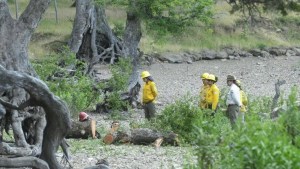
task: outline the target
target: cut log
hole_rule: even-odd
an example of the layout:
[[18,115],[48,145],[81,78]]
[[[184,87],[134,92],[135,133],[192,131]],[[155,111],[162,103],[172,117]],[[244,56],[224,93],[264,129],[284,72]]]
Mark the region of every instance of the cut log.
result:
[[173,132],[170,132],[164,133],[154,130],[146,128],[142,128],[138,129],[135,129],[131,131],[131,140],[133,144],[143,144],[141,145],[154,144],[154,146],[156,141],[158,146],[160,146],[162,140],[159,140],[162,138],[164,143],[167,144],[173,145],[175,146],[179,144],[177,136],[178,135]]
[[111,128],[109,132],[107,133],[103,139],[103,142],[106,144],[112,144],[118,136],[116,135],[118,135],[117,131],[119,127],[120,123],[116,121],[114,121],[111,126]]
[[[93,137],[93,130],[95,130],[95,126],[93,128],[93,123],[95,125],[95,121],[93,120],[89,120],[82,122],[73,120],[72,123],[71,128],[67,134],[66,138],[84,139],[88,139],[89,137]],[[95,138],[99,138],[98,139],[101,137],[99,133],[96,130],[95,133]]]
[[146,128],[141,128],[137,129],[133,129],[130,135],[123,132],[117,131],[111,129],[109,133],[104,137],[103,142],[107,144],[122,143],[132,143],[138,145],[152,145],[157,148],[163,143],[166,144],[177,146],[179,143],[177,136],[174,132],[170,132],[164,133],[154,130]]

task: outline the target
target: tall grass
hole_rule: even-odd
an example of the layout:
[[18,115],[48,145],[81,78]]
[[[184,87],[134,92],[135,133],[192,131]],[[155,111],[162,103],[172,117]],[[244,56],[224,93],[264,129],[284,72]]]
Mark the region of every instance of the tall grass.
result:
[[[197,23],[192,27],[176,35],[167,35],[162,37],[158,37],[146,31],[143,25],[143,36],[140,45],[140,49],[147,53],[156,52],[166,52],[170,51],[174,52],[183,51],[198,51],[204,49],[212,49],[219,50],[226,46],[229,46],[248,49],[251,48],[256,48],[262,45],[266,46],[291,46],[299,44],[299,28],[295,27],[289,31],[283,33],[281,32],[276,32],[276,25],[281,28],[285,25],[286,22],[298,24],[298,20],[292,18],[298,18],[295,16],[283,17],[273,14],[265,14],[264,17],[274,20],[276,24],[273,29],[268,30],[264,29],[260,29],[254,33],[243,29],[239,26],[235,24],[237,20],[241,19],[241,15],[236,14],[232,15],[229,14],[230,6],[223,2],[219,2],[215,4],[214,11],[214,17],[210,26],[205,26],[201,23]],[[47,44],[54,41],[67,41],[71,34],[75,12],[75,8],[71,8],[72,1],[64,0],[58,2],[58,25],[55,20],[54,5],[53,0],[42,19],[35,33],[53,33],[48,38],[35,41],[30,43],[30,54],[34,57],[40,57],[51,52],[44,46]],[[124,30],[126,19],[126,13],[124,8],[113,6],[109,6],[106,11],[108,20],[111,27],[116,30],[119,34]],[[24,10],[28,2],[28,1],[22,0],[18,1],[19,7],[19,14]],[[15,14],[15,9],[14,2],[10,0],[10,10],[13,17]]]

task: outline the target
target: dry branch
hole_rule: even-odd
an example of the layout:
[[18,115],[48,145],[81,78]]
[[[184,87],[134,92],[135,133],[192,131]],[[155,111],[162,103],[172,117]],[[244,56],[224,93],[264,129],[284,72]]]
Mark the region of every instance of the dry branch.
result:
[[272,103],[271,111],[272,111],[270,115],[271,119],[277,118],[278,116],[278,112],[280,109],[278,106],[278,100],[280,96],[280,86],[286,83],[286,81],[284,80],[278,80],[275,84],[275,94],[273,98]]

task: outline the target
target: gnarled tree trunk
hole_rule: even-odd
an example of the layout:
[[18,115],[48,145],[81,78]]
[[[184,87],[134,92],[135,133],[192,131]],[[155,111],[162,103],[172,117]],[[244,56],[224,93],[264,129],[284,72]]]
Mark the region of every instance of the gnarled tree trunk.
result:
[[[123,41],[115,35],[109,26],[106,17],[104,9],[101,6],[92,4],[92,0],[76,0],[76,15],[72,33],[72,37],[70,41],[70,49],[77,54],[77,58],[86,61],[88,64],[87,73],[90,74],[93,72],[93,66],[98,63],[105,62],[112,64],[120,57],[130,57],[132,60],[133,69],[128,84],[127,98],[132,105],[136,105],[138,93],[140,89],[139,74],[138,70],[139,68],[139,58],[141,54],[138,50],[138,45],[141,38],[141,23],[139,17],[135,12],[129,11],[127,13],[127,19],[125,32],[123,37]],[[134,6],[134,1],[132,1],[130,5]]]
[[[50,0],[30,0],[28,5],[24,11],[17,20],[12,18],[6,0],[0,0],[0,60],[1,68],[0,93],[1,98],[5,98],[6,102],[1,102],[6,111],[2,113],[12,117],[12,126],[15,142],[16,149],[10,146],[8,154],[20,154],[17,152],[24,152],[23,155],[30,156],[41,155],[40,157],[48,163],[49,167],[57,169],[61,168],[56,159],[55,154],[69,127],[69,111],[65,104],[51,93],[45,84],[36,78],[37,76],[28,59],[28,47],[32,34],[36,28],[40,20],[42,15],[49,6]],[[36,128],[36,135],[35,142],[33,147],[27,143],[22,128],[22,121],[29,117],[35,117],[37,121],[35,124]],[[41,162],[32,158],[32,163],[40,163],[41,168],[48,168]],[[14,162],[7,160],[6,166],[14,167]],[[35,107],[38,106],[44,109],[36,108],[34,112],[30,112],[28,107]],[[7,153],[6,151],[0,151],[1,155]],[[6,160],[4,156],[0,160]],[[1,167],[5,163],[0,163]],[[37,167],[35,164],[31,166]],[[0,143],[2,147],[4,144]]]
[[72,37],[70,41],[70,49],[77,54],[77,58],[84,61],[88,63],[88,67],[87,72],[88,74],[92,73],[94,65],[100,62],[105,62],[114,63],[117,58],[122,55],[122,43],[118,37],[114,34],[108,24],[106,19],[105,10],[100,6],[93,4],[91,0],[76,0],[76,14],[72,33]]

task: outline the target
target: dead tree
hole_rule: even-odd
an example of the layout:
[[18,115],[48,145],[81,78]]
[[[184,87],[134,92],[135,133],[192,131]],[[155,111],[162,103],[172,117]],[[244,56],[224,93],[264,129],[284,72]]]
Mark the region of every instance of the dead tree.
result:
[[[33,77],[26,74],[15,71],[10,71],[5,69],[4,67],[0,66],[0,76],[4,78],[0,79],[1,88],[7,88],[11,86],[15,86],[23,89],[27,92],[29,96],[28,100],[25,101],[18,105],[1,100],[0,102],[6,109],[17,110],[21,111],[22,110],[29,106],[38,106],[42,107],[45,112],[46,121],[48,122],[44,130],[44,134],[42,139],[43,141],[41,149],[41,159],[45,160],[49,165],[50,168],[60,168],[55,156],[55,152],[57,151],[58,147],[62,142],[67,132],[70,128],[70,114],[68,108],[64,102],[54,95],[51,92],[44,82],[38,79]],[[39,147],[35,147],[31,149],[28,147],[16,147],[18,148],[10,147],[6,147],[1,154],[19,152],[17,153],[24,152],[24,154],[20,154],[30,156],[35,154]],[[41,128],[36,129],[40,130]]]
[[[42,15],[49,6],[50,0],[30,0],[24,12],[20,15],[18,19],[13,19],[8,8],[7,0],[0,0],[0,59],[1,71],[0,90],[1,104],[5,109],[2,113],[6,117],[0,119],[12,119],[6,122],[6,126],[11,125],[15,139],[14,148],[4,142],[0,144],[1,150],[0,155],[27,156],[27,157],[15,159],[19,161],[24,161],[24,166],[28,166],[31,162],[32,167],[41,168],[49,168],[40,161],[45,161],[49,167],[57,169],[61,168],[56,159],[55,154],[67,131],[70,127],[69,118],[69,111],[65,104],[58,98],[54,96],[43,82],[36,78],[37,76],[28,59],[28,48],[31,37],[39,22]],[[27,118],[34,118],[35,136],[35,140],[32,145],[27,142],[22,127],[22,122]],[[1,160],[7,161],[0,164],[0,166],[9,167],[17,167],[21,164],[7,158],[1,156]],[[32,156],[40,156],[41,160],[37,160]]]
[[[138,51],[138,45],[140,41],[142,33],[141,32],[141,23],[137,14],[133,11],[128,11],[125,32],[123,36],[123,40],[115,35],[111,28],[109,27],[103,6],[95,5],[92,0],[76,0],[76,14],[70,42],[70,49],[76,53],[78,59],[84,60],[88,65],[86,73],[90,75],[93,73],[93,68],[95,64],[104,62],[112,64],[121,57],[130,58],[133,66],[130,79],[128,81],[128,90],[124,92],[127,96],[127,100],[133,105],[136,105],[138,92],[140,89],[139,75],[138,71],[140,66],[139,59],[142,53]],[[132,1],[131,6],[135,5]]]
[[275,84],[275,94],[272,101],[271,111],[272,111],[270,115],[270,118],[273,119],[278,117],[280,115],[278,115],[280,108],[279,106],[278,108],[278,100],[280,96],[280,86],[286,83],[286,81],[284,80],[278,80]]

